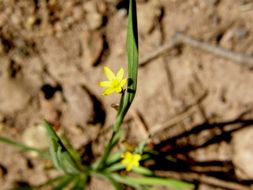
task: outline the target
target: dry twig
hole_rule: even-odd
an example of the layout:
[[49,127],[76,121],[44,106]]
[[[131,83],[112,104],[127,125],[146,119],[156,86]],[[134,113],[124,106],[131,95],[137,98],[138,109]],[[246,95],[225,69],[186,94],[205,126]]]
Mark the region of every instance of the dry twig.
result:
[[186,106],[184,110],[178,113],[173,117],[167,121],[161,124],[159,124],[153,127],[150,131],[151,138],[158,134],[162,131],[163,131],[175,125],[180,122],[184,119],[188,117],[195,112],[197,111],[193,109],[193,108],[207,96],[207,92],[204,92],[203,94],[187,106]]
[[140,131],[139,135],[141,139],[145,139],[149,137],[149,129],[145,122],[144,122],[142,117],[140,113],[136,110],[135,110],[131,111],[131,113],[132,117],[138,128],[139,133]]
[[146,57],[140,60],[140,66],[144,66],[146,64],[150,61],[165,53],[167,51],[175,47],[180,44],[186,45],[206,51],[213,54],[224,58],[238,63],[248,67],[251,68],[253,67],[253,57],[240,53],[231,51],[208,43],[197,40],[182,33],[176,33],[172,38],[172,40],[151,53]]

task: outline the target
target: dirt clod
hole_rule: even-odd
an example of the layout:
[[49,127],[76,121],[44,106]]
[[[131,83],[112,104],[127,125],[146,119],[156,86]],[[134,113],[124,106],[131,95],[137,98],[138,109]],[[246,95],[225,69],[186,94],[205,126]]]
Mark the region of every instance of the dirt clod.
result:
[[246,180],[253,179],[253,168],[250,163],[252,163],[253,159],[253,152],[252,148],[253,144],[252,143],[253,133],[253,129],[251,128],[246,128],[248,129],[244,129],[234,134],[233,137],[232,144],[233,142],[233,149],[234,153],[233,158],[233,163],[235,164],[236,168],[236,173],[239,178],[242,179]]

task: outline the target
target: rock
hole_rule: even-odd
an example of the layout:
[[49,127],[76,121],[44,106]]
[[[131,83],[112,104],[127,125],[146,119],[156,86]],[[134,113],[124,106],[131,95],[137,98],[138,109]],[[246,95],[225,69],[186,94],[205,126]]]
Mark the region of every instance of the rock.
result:
[[[48,148],[48,143],[49,145],[48,139],[47,132],[44,126],[42,125],[38,125],[34,126],[26,128],[22,135],[22,139],[24,143],[25,144],[31,147],[37,148],[40,149],[44,149]],[[30,155],[34,157],[34,156],[38,156],[38,153],[34,152],[30,152],[29,156]]]
[[235,166],[236,175],[241,179],[246,180],[253,179],[253,165],[251,164],[253,161],[253,148],[252,150],[253,144],[253,140],[252,142],[253,136],[253,128],[247,128],[239,131],[233,134],[232,140],[233,150],[234,152],[232,160]]

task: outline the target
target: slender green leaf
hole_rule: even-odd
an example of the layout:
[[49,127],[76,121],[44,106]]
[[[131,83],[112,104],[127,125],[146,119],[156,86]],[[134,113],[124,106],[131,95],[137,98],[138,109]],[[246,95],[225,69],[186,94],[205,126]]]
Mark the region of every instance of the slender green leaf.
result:
[[50,138],[50,146],[49,146],[51,158],[53,162],[55,167],[60,170],[64,171],[64,173],[69,174],[76,174],[81,173],[81,172],[86,170],[86,168],[77,162],[72,156],[62,142],[60,138],[53,129],[48,122],[44,122],[44,125],[48,132],[48,134]]
[[182,189],[193,189],[194,187],[193,185],[185,182],[173,179],[162,178],[158,177],[137,177],[121,176],[118,174],[112,174],[112,177],[117,181],[132,186],[137,184],[140,185],[160,185],[169,187],[177,190]]
[[153,175],[153,173],[150,169],[140,166],[139,167],[135,167],[133,168],[133,172],[138,173],[144,175]]
[[120,163],[115,163],[117,164],[114,164],[106,168],[104,171],[110,173],[108,172],[112,172],[125,169],[125,165],[124,165]]
[[22,150],[23,151],[32,151],[36,152],[41,156],[47,158],[49,158],[49,155],[47,151],[43,150],[33,147],[31,147],[27,145],[17,142],[14,141],[8,138],[2,137],[0,135],[0,142],[5,143],[9,145],[13,146]]
[[81,171],[78,167],[74,160],[67,151],[63,150],[62,151],[62,147],[59,147],[57,152],[57,156],[59,161],[61,165],[61,169],[67,174],[79,174]]
[[122,155],[123,151],[117,151],[119,152],[115,152],[111,154],[108,158],[106,163],[107,165],[111,165],[115,163],[120,161],[122,159]]
[[49,186],[51,186],[62,180],[67,176],[63,175],[62,176],[58,176],[49,180],[42,184],[36,187],[36,189],[42,189],[42,190],[46,187]]
[[136,91],[137,85],[138,62],[138,37],[137,18],[136,4],[135,0],[130,0],[129,9],[127,38],[128,61],[128,76],[129,80],[128,85],[127,94],[129,94],[129,102],[132,102]]
[[51,137],[50,142],[49,148],[51,159],[56,169],[61,170],[62,170],[60,161],[57,155],[58,146],[56,141],[53,137],[52,139]]
[[134,152],[139,154],[143,154],[144,149],[147,144],[149,139],[145,139],[141,141],[138,143],[138,147],[137,145]]
[[128,27],[127,30],[127,42],[128,64],[128,84],[126,92],[122,95],[119,109],[114,127],[114,131],[118,131],[119,128],[135,96],[137,86],[138,64],[138,36],[137,19],[136,4],[135,0],[130,0],[129,3]]
[[67,175],[63,177],[56,186],[51,189],[54,190],[62,190],[66,187],[73,181],[74,177],[75,176],[69,175]]
[[81,163],[81,160],[80,155],[77,150],[73,147],[68,138],[64,135],[61,137],[61,139],[63,143],[66,147],[71,155],[77,162],[77,163]]
[[87,183],[88,177],[85,175],[82,174],[77,177],[76,178],[74,182],[73,187],[72,186],[71,190],[85,190]]

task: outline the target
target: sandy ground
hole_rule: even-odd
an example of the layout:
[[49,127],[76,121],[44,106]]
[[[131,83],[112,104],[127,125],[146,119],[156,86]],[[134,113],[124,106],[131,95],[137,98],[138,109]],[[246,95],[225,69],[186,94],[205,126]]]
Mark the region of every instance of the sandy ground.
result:
[[[127,2],[120,0],[95,0],[85,1],[43,0],[39,1],[25,0],[0,0],[0,135],[39,147],[46,147],[45,139],[37,135],[41,121],[46,118],[60,130],[64,130],[66,135],[77,149],[84,153],[90,144],[94,158],[101,154],[110,127],[113,123],[116,112],[110,105],[118,103],[119,95],[103,97],[98,82],[104,79],[102,72],[104,64],[116,71],[121,67],[126,68],[127,64],[125,42],[127,22]],[[198,189],[249,189],[253,178],[253,156],[251,140],[253,136],[252,122],[253,112],[253,79],[252,70],[231,60],[227,60],[216,55],[183,44],[174,48],[143,66],[139,70],[138,88],[135,100],[129,112],[124,125],[127,134],[126,141],[135,144],[153,131],[158,131],[153,138],[155,148],[180,160],[184,164],[180,167],[175,164],[165,171],[164,175],[195,182]],[[228,50],[251,56],[253,52],[253,2],[245,0],[138,0],[137,4],[138,14],[140,58],[146,57],[163,45],[172,41],[175,32],[181,32],[185,35]],[[50,164],[31,155],[20,152],[4,144],[0,144],[0,183],[1,189],[11,188],[16,184],[39,184],[57,173],[50,169]],[[104,189],[104,184],[95,186],[89,189]]]

